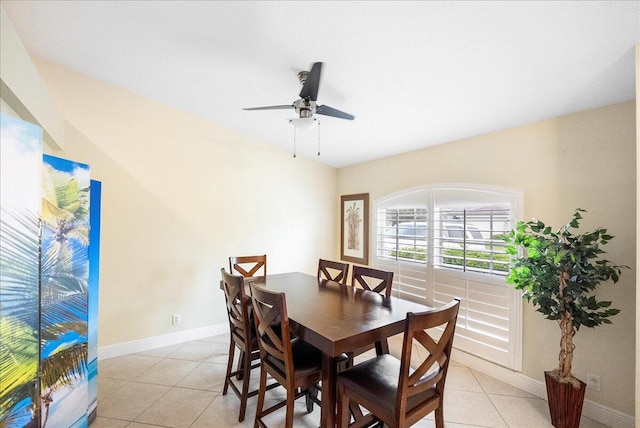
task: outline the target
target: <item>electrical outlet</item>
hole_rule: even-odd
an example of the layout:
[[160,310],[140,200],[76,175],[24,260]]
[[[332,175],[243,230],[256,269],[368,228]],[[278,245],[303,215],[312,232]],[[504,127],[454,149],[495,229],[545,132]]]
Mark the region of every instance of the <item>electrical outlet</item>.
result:
[[172,325],[176,325],[180,324],[181,319],[179,314],[175,314],[173,315],[172,316]]
[[599,391],[600,391],[600,376],[598,375],[588,373],[587,376],[587,387],[594,390]]

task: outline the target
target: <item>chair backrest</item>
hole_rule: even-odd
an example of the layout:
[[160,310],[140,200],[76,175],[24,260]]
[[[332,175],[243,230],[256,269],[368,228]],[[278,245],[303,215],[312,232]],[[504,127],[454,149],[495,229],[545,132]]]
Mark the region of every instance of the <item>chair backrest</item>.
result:
[[[424,312],[407,314],[402,353],[396,405],[397,413],[402,415],[406,414],[406,404],[409,397],[422,393],[435,386],[436,391],[440,394],[444,391],[445,381],[449,365],[460,301],[456,299],[446,305]],[[420,356],[427,355],[417,367],[411,369],[411,357],[415,347],[419,348],[415,350]]]
[[285,294],[281,292],[275,292],[251,283],[251,297],[254,315],[255,328],[260,350],[261,363],[276,367],[282,374],[284,379],[293,379],[294,369],[289,322]]
[[340,262],[319,259],[318,271],[317,275],[319,279],[324,279],[342,283],[342,284],[346,284],[348,276],[349,264]]
[[[236,272],[245,277],[261,276],[266,278],[267,274],[267,255],[256,255],[254,256],[239,256],[229,257],[229,264],[230,274]],[[257,275],[255,274],[261,270],[262,275]]]
[[359,285],[366,290],[374,291],[385,295],[385,297],[390,297],[392,289],[393,277],[393,272],[389,271],[384,271],[366,267],[354,265],[351,286]]
[[244,277],[230,274],[222,268],[221,273],[230,328],[232,336],[236,336],[250,345],[252,339],[250,318],[244,285]]

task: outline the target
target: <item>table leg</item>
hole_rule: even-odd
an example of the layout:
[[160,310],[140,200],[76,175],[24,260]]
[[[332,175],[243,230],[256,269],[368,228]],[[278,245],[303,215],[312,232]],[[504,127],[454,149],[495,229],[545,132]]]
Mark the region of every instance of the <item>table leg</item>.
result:
[[383,354],[389,354],[389,350],[388,341],[386,338],[381,341],[375,343],[376,354],[379,356]]
[[336,386],[337,364],[337,358],[331,357],[327,354],[323,354],[322,365],[322,386],[321,409],[321,428],[331,428],[336,426]]

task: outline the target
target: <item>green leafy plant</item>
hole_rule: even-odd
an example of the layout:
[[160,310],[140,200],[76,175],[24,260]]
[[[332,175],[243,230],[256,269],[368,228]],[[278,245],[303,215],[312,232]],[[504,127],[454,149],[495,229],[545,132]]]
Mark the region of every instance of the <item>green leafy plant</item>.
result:
[[[559,321],[561,336],[558,371],[554,373],[562,380],[575,381],[571,371],[574,350],[573,337],[582,325],[592,328],[602,324],[611,324],[609,318],[619,313],[618,309],[610,308],[611,301],[598,301],[592,293],[600,283],[610,281],[617,283],[623,266],[613,265],[610,261],[600,258],[605,252],[600,248],[614,238],[603,228],[597,228],[592,233],[574,234],[573,230],[578,228],[584,210],[576,208],[571,221],[555,232],[541,221],[518,222],[515,229],[511,231],[505,239],[507,243],[507,253],[515,257],[506,281],[523,291],[523,297],[533,304],[537,311],[542,313],[547,319]],[[518,250],[523,250],[518,258]]]

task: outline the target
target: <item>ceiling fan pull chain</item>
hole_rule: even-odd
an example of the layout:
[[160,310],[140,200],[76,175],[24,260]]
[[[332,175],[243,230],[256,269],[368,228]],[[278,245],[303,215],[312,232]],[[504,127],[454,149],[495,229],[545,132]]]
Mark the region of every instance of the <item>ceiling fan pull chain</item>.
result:
[[318,139],[317,143],[318,145],[318,149],[317,156],[320,156],[320,124],[321,124],[319,120],[317,121],[318,129],[318,134],[317,139]]
[[293,129],[294,133],[294,143],[293,158],[296,158],[296,128],[294,125]]

